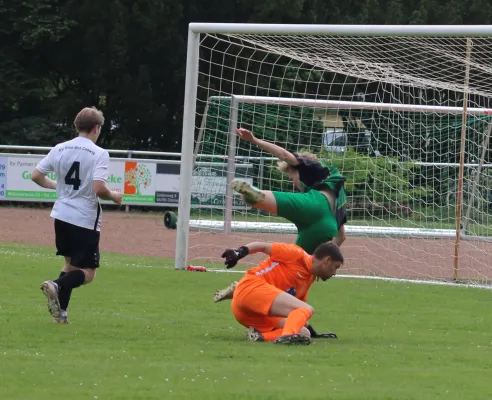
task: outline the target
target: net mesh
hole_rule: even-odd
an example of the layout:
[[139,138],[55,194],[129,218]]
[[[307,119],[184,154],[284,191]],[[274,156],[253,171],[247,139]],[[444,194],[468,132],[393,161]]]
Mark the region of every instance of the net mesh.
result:
[[[473,38],[469,60],[467,58],[467,38],[362,37],[241,35],[205,35],[200,46],[194,178],[192,190],[191,237],[188,257],[192,264],[206,260],[217,261],[225,245],[236,246],[255,240],[295,242],[296,227],[285,220],[247,206],[235,194],[232,203],[232,235],[223,236],[218,245],[215,237],[223,227],[231,128],[244,127],[252,130],[255,136],[275,143],[292,152],[307,151],[315,153],[328,164],[336,166],[347,179],[345,186],[349,201],[347,232],[348,238],[342,247],[346,260],[343,273],[426,279],[449,279],[453,277],[461,133],[463,125],[463,113],[453,111],[433,112],[416,109],[402,109],[396,105],[463,107],[463,92],[469,93],[469,106],[483,111],[468,114],[465,121],[466,139],[458,278],[483,283],[492,278],[489,260],[492,252],[492,174],[489,146],[491,119],[488,114],[492,92],[487,48],[491,39]],[[257,147],[237,138],[234,151],[235,177],[245,179],[263,190],[294,191],[292,183],[277,168],[277,160]],[[351,107],[337,107],[338,101],[350,101]],[[464,81],[467,64],[469,68],[469,82]],[[307,100],[319,100],[321,104],[304,104]],[[396,107],[377,107],[383,103]],[[231,95],[238,96],[233,103]]]

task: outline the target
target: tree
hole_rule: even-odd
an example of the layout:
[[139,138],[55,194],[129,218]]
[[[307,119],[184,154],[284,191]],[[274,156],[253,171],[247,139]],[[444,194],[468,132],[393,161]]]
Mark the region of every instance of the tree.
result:
[[49,59],[46,55],[54,52],[62,40],[69,34],[74,21],[66,20],[58,16],[59,4],[57,0],[48,0],[42,1],[28,0],[21,2],[10,0],[0,0],[0,91],[2,95],[0,99],[0,139],[3,143],[20,144],[45,144],[46,139],[59,139],[67,136],[68,132],[56,123],[56,116],[51,113],[49,103],[55,94],[46,72],[49,68]]
[[[104,146],[136,149],[179,150],[180,146],[187,30],[189,21],[247,22],[308,24],[317,23],[396,24],[486,23],[492,15],[492,5],[485,0],[448,1],[442,0],[347,0],[342,2],[333,0],[211,0],[207,2],[192,0],[177,2],[173,0],[37,0],[0,0],[0,138],[1,142],[50,145],[73,136],[72,120],[82,106],[92,105],[100,107],[106,116],[101,142]],[[201,57],[210,61],[212,76],[221,76],[221,65],[226,64],[222,81],[199,82],[210,88],[210,94],[233,93],[263,95],[282,95],[295,91],[308,97],[316,95],[350,99],[357,84],[363,89],[366,84],[356,77],[343,77],[306,63],[270,53],[242,49],[240,59],[234,51],[240,51],[236,45],[223,60],[228,43],[222,42],[210,53],[203,49]],[[362,92],[374,94],[376,101],[384,100],[391,88],[375,83],[366,83],[372,89]],[[249,61],[255,63],[258,73],[246,73],[245,65]],[[490,58],[485,49],[481,49],[482,61]],[[319,47],[313,42],[311,52],[319,52]],[[202,101],[208,94],[200,91]]]

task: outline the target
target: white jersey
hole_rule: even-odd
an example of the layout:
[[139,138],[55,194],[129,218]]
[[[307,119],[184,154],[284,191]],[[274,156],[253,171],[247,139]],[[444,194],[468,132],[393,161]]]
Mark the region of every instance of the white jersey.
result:
[[96,145],[89,139],[80,136],[72,140],[57,145],[36,167],[43,174],[54,172],[56,176],[57,188],[57,198],[51,213],[51,217],[77,226],[99,231],[101,224],[101,208],[93,187],[93,180],[106,181],[108,176],[109,168],[109,155],[107,151]]

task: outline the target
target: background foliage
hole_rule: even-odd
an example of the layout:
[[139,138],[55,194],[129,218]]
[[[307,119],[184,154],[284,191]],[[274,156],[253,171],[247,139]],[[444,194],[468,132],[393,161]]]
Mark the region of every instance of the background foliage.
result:
[[[187,29],[189,22],[319,23],[408,24],[488,24],[492,16],[492,4],[485,0],[448,1],[444,0],[366,0],[360,1],[312,0],[213,0],[206,2],[199,0],[108,0],[104,1],[92,0],[0,0],[0,143],[11,144],[50,145],[71,137],[74,114],[83,106],[94,105],[103,109],[108,122],[104,127],[101,145],[113,148],[132,148],[171,151],[180,149]],[[285,90],[279,80],[277,87],[279,91]]]

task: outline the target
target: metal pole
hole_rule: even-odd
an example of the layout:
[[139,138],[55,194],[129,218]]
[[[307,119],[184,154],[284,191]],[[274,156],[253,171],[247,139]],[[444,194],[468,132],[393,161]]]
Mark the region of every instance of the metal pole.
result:
[[189,26],[193,32],[201,33],[222,34],[260,34],[283,35],[319,35],[342,36],[396,36],[451,37],[474,37],[492,36],[492,25],[354,25],[342,24],[338,25],[302,24],[256,24],[226,23],[190,23]]
[[[276,97],[245,95],[234,95],[239,103],[258,104],[268,104],[323,108],[367,110],[382,110],[432,113],[445,114],[462,114],[463,108],[454,106],[443,106],[412,104],[402,104],[377,102],[353,101],[313,99],[296,97]],[[467,112],[474,115],[492,115],[492,108],[486,108],[468,107]],[[232,96],[209,96],[208,101],[230,100]]]
[[[20,146],[0,145],[0,150],[16,150],[50,151],[53,147]],[[151,155],[161,157],[172,157],[181,158],[182,153],[153,152],[132,150],[132,155]],[[245,156],[237,156],[236,160],[262,160],[260,159],[269,160],[279,160],[275,157]],[[198,154],[197,157],[201,158],[228,159],[228,155],[206,154]],[[122,154],[127,156],[129,151],[127,150],[123,150],[105,149],[111,154]],[[2,155],[10,154],[10,155],[19,157],[28,156],[42,156],[42,154],[31,154],[9,153],[2,153]],[[128,157],[123,158],[111,158],[117,160],[124,160]],[[149,161],[163,161],[163,160],[149,159]],[[173,162],[181,163],[181,161],[176,160]],[[443,165],[453,165],[451,164],[443,163]],[[164,160],[166,161],[173,161],[171,160]],[[435,163],[437,166],[439,163]]]
[[492,123],[489,122],[482,145],[482,151],[481,156],[475,178],[472,188],[471,199],[468,205],[466,214],[465,219],[463,225],[463,230],[466,235],[469,219],[470,214],[473,203],[475,199],[475,195],[476,189],[478,185],[481,170],[485,160],[485,156],[487,152],[489,143],[490,136],[492,131]]
[[[130,209],[130,207],[127,203],[127,205],[125,205],[125,212],[128,213]],[[128,157],[129,159],[132,158],[132,151],[128,151]]]
[[238,107],[239,103],[234,95],[231,99],[230,112],[229,131],[228,152],[227,175],[227,180],[225,204],[224,217],[224,234],[230,234],[231,232],[233,200],[233,191],[231,186],[231,182],[235,176],[235,167],[236,145],[236,139],[237,137],[236,132],[238,116]]
[[[460,107],[425,105],[399,104],[388,103],[366,102],[329,100],[298,98],[276,97],[237,95],[237,99],[240,103],[259,104],[269,104],[321,108],[327,108],[353,110],[384,110],[408,112],[419,112],[445,114],[462,114],[464,108]],[[492,109],[484,108],[468,107],[466,112],[470,115],[488,115],[492,114]]]
[[259,171],[258,176],[259,174],[258,183],[258,188],[261,190],[263,190],[263,183],[264,175],[263,177],[264,171],[264,160],[262,159],[260,159],[259,164]]
[[457,280],[459,264],[459,247],[461,231],[461,218],[463,194],[463,186],[464,164],[465,155],[466,133],[467,114],[468,94],[468,90],[472,41],[469,37],[467,40],[466,57],[466,66],[464,82],[463,113],[461,131],[461,137],[460,160],[458,184],[458,194],[456,216],[456,236],[454,250],[454,263],[453,280]]
[[183,120],[180,179],[178,214],[176,241],[175,269],[186,269],[188,247],[190,210],[191,208],[191,191],[193,164],[193,151],[195,122],[196,102],[197,98],[199,51],[199,34],[188,30],[188,39],[186,73],[185,94]]
[[209,105],[210,99],[209,99],[206,104],[204,112],[198,133],[197,138],[195,145],[195,149],[193,157],[193,167],[194,167],[202,139],[203,139],[204,130],[206,126],[206,121],[208,114]]

